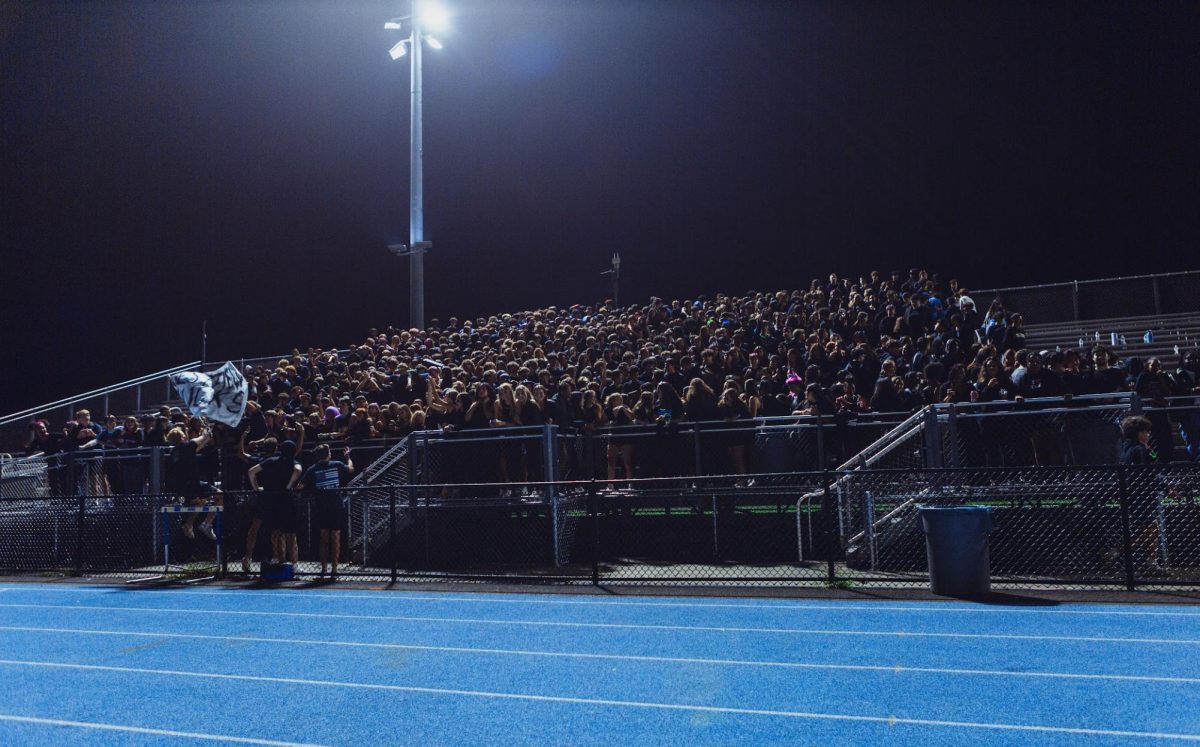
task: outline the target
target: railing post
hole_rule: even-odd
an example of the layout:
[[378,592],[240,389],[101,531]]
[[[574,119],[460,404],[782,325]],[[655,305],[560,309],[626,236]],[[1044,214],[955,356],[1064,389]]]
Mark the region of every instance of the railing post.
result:
[[591,525],[592,540],[591,555],[591,573],[593,586],[599,586],[599,551],[600,547],[598,514],[596,504],[596,489],[594,476],[589,483],[587,498],[587,510]]
[[560,526],[559,505],[557,492],[555,464],[552,458],[553,452],[553,426],[548,424],[543,426],[542,433],[542,442],[543,454],[545,463],[543,467],[546,480],[546,498],[549,502],[552,514],[551,528],[553,533],[552,542],[554,567],[559,567],[566,564],[562,554],[564,549],[560,547]]
[[925,466],[934,469],[938,469],[943,467],[942,443],[941,439],[940,428],[936,406],[931,405],[926,407],[923,418],[924,422]]
[[1152,278],[1152,289],[1155,314],[1161,316],[1163,312],[1162,309],[1159,276],[1155,274]]
[[694,470],[693,475],[698,476],[702,475],[702,455],[700,443],[700,428],[698,422],[693,422],[693,441],[694,463]]
[[151,447],[150,462],[150,474],[149,478],[150,482],[149,489],[151,494],[155,495],[159,495],[163,493],[162,464],[165,447],[159,446]]
[[390,550],[392,555],[391,574],[391,583],[396,584],[398,577],[398,560],[397,537],[397,486],[392,486],[389,491],[389,500],[390,518],[389,523],[390,545]]
[[821,472],[823,488],[822,511],[825,521],[824,533],[825,539],[825,549],[827,556],[827,584],[832,587],[836,580],[836,572],[834,562],[834,526],[832,520],[832,512],[830,488],[831,481],[828,469],[823,464]]
[[864,508],[865,528],[869,557],[869,566],[872,571],[875,571],[877,567],[877,554],[875,530],[874,503],[872,491],[864,491]]
[[1135,590],[1135,571],[1133,553],[1132,534],[1130,525],[1128,483],[1127,476],[1127,467],[1123,465],[1116,468],[1118,477],[1120,516],[1124,553],[1124,560],[1125,582],[1127,590],[1131,591]]
[[[100,418],[106,419],[110,411],[109,404],[109,394],[106,393],[103,397],[102,403],[103,401],[102,413],[100,414]],[[105,422],[102,419],[101,422]]]
[[543,480],[551,484],[558,480],[557,459],[556,460],[557,426],[553,424],[548,423],[543,426],[542,440],[543,458]]
[[1072,303],[1073,321],[1080,321],[1080,305],[1079,282],[1078,280],[1072,280]]
[[959,445],[957,429],[957,415],[955,403],[949,403],[947,406],[947,440],[949,444],[948,466],[952,468],[957,468],[961,466],[960,460]]
[[87,500],[85,496],[80,494],[77,500],[77,508],[78,512],[77,523],[77,536],[75,566],[75,575],[79,576],[83,574],[84,562],[84,545],[86,504]]
[[142,410],[142,385],[139,383],[135,388],[135,412],[140,414]]
[[816,416],[817,459],[818,461],[817,467],[822,471],[826,469],[828,465],[825,457],[824,436],[824,422],[823,417],[819,412]]

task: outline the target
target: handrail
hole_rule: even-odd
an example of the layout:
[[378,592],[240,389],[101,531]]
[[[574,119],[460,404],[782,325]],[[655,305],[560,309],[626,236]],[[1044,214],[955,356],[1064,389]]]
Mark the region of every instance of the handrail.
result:
[[969,292],[980,294],[999,293],[1009,291],[1029,290],[1062,287],[1069,287],[1075,285],[1139,280],[1200,274],[1200,270],[1188,270],[1172,272],[1082,280],[1069,280],[1043,284],[987,289],[981,289]]
[[201,361],[195,361],[180,365],[151,374],[144,375],[134,379],[76,395],[0,417],[0,426],[6,425],[24,418],[95,397],[102,396],[127,388],[144,384],[173,374],[195,369],[201,365]]

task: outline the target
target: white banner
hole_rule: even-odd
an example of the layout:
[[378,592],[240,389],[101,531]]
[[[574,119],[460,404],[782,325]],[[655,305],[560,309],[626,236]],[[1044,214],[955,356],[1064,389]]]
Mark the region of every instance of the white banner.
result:
[[227,362],[223,367],[209,374],[198,372],[187,372],[171,376],[171,382],[183,400],[186,407],[193,415],[203,416],[236,428],[244,413],[248,392],[248,385],[243,375],[232,362]]

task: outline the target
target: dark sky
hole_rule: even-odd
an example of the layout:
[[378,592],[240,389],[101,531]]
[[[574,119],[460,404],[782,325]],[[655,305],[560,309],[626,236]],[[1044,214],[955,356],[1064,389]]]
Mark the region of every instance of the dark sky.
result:
[[[799,286],[817,274],[923,265],[978,287],[1197,267],[1200,219],[1200,4],[1193,2],[791,2],[446,0],[458,15],[441,51],[428,53],[425,74],[426,235],[437,244],[426,265],[428,316],[470,315],[599,300],[608,294],[604,270],[614,249],[622,252],[625,299]],[[381,22],[406,10],[405,2],[9,2],[0,3],[0,134],[4,165],[1,222],[0,414],[199,357],[201,320],[209,320],[209,359],[280,353],[297,345],[344,346],[372,327],[407,322],[407,266],[382,247],[408,237],[408,66],[385,53],[398,37]]]

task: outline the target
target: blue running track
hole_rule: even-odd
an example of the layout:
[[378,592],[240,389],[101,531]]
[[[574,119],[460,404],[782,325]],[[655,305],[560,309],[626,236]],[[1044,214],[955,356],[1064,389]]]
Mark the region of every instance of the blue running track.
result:
[[0,745],[229,744],[401,745],[632,744],[944,745],[1150,744],[1200,741],[1200,607],[1110,605],[1004,606],[949,602],[835,601],[209,588],[166,590],[14,583],[0,586]]

